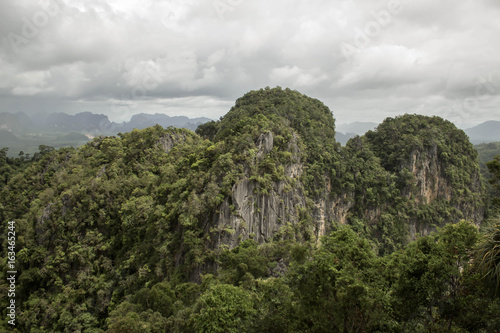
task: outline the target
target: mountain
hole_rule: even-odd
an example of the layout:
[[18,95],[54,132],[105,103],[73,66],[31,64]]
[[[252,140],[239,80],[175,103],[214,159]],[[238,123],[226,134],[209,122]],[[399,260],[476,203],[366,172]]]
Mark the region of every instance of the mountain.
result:
[[135,128],[141,129],[153,126],[157,124],[165,128],[170,126],[182,128],[186,128],[190,129],[194,131],[199,124],[205,123],[212,120],[204,117],[191,119],[187,117],[183,116],[179,116],[171,117],[167,115],[163,114],[143,114],[139,114],[133,115],[130,121],[121,125],[116,127],[122,131],[129,131]]
[[1,142],[19,141],[17,140],[19,140],[13,133],[9,131],[4,129],[0,129],[0,138]]
[[351,123],[343,124],[338,125],[337,130],[338,132],[347,133],[353,133],[357,135],[362,135],[371,130],[375,129],[378,125],[378,123],[370,122],[355,122]]
[[94,114],[90,112],[84,112],[74,115],[69,115],[62,113],[56,113],[50,114],[47,118],[44,128],[54,129],[60,131],[88,133],[105,133],[110,127],[111,123],[107,116]]
[[348,141],[353,138],[357,136],[359,134],[351,133],[347,133],[345,134],[340,132],[336,132],[335,137],[336,141],[340,143],[341,145],[345,146]]
[[367,131],[372,130],[379,124],[370,122],[355,122],[351,123],[338,125],[336,135],[336,140],[343,145],[345,145],[349,139],[353,138],[358,135],[364,135]]
[[484,177],[487,179],[491,179],[492,175],[488,170],[485,163],[492,161],[496,157],[494,156],[500,155],[500,142],[491,142],[489,143],[483,143],[475,145],[475,149],[478,151],[478,155],[481,169]]
[[[73,115],[62,113],[53,113],[43,118],[36,116],[31,117],[23,113],[0,113],[0,130],[9,131],[18,139],[14,141],[5,139],[0,142],[1,147],[9,147],[9,156],[16,156],[21,151],[32,154],[36,152],[40,144],[61,147],[69,145],[78,146],[91,140],[87,137],[93,137],[101,135],[116,135],[120,132],[128,132],[134,129],[143,129],[158,124],[166,128],[170,126],[194,130],[201,124],[211,120],[203,117],[193,119],[182,116],[170,117],[164,114],[134,114],[129,122],[117,123],[111,122],[106,115],[84,112]],[[73,134],[80,134],[78,138]]]
[[[249,92],[239,99],[223,118],[199,125],[196,132],[181,128],[166,128],[158,125],[110,137],[100,136],[76,149],[69,147],[44,151],[17,171],[4,172],[0,194],[2,226],[7,230],[9,221],[15,221],[18,238],[16,304],[22,304],[18,330],[137,332],[217,332],[392,331],[404,331],[410,324],[427,328],[432,314],[441,325],[439,331],[472,326],[464,321],[484,313],[485,328],[495,327],[494,315],[500,307],[488,291],[479,291],[479,273],[470,274],[474,244],[486,212],[485,195],[476,152],[463,131],[440,117],[405,115],[387,119],[376,128],[341,145],[335,139],[335,119],[326,104],[291,89],[267,88]],[[0,271],[0,289],[9,290],[5,271]],[[434,305],[440,303],[461,307],[454,312]],[[145,124],[149,117],[139,115],[134,121]],[[7,246],[2,246],[1,258],[7,258]],[[2,298],[0,305],[7,309],[8,300]],[[476,309],[464,319],[464,310]],[[12,161],[0,160],[2,167]]]
[[0,115],[0,129],[9,131],[11,132],[18,133],[28,128],[30,128],[34,125],[30,118],[25,114],[21,112],[14,114],[8,113],[3,111]]
[[471,142],[475,144],[494,142],[500,142],[500,121],[487,121],[483,123],[471,128],[466,129],[465,132],[469,137]]

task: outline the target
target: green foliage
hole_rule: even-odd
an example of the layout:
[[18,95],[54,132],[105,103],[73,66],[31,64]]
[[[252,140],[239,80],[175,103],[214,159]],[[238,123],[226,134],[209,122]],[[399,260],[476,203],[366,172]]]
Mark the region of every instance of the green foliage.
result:
[[297,321],[297,315],[292,288],[281,278],[257,279],[255,288],[257,295],[255,303],[256,317],[251,327],[251,331],[256,332],[263,332],[286,333],[296,331]]
[[[437,152],[444,164],[450,164],[455,161],[464,157],[473,157],[467,161],[474,162],[477,153],[469,142],[467,136],[463,131],[456,128],[454,124],[441,118],[436,116],[432,117],[406,114],[395,118],[388,118],[377,127],[376,131],[370,131],[366,133],[366,137],[372,146],[375,153],[381,158],[383,166],[388,170],[395,171],[400,171],[401,166],[405,165],[407,161],[407,157],[416,150],[425,150],[437,148]],[[462,154],[456,154],[457,150]]]
[[250,321],[254,315],[253,303],[251,295],[247,291],[235,286],[223,284],[218,284],[213,286],[200,296],[198,303],[200,310],[195,316],[195,324],[196,332],[225,333],[234,333],[247,331]]
[[200,125],[196,130],[196,133],[202,137],[211,140],[213,140],[217,132],[217,122],[213,121],[211,121]]
[[120,304],[115,310],[111,312],[108,322],[109,327],[107,332],[112,333],[141,333],[145,332],[150,333],[160,333],[165,332],[168,326],[167,320],[159,313],[150,309],[146,311],[141,311],[137,305],[131,304],[125,301]]
[[[268,88],[252,91],[237,100],[234,106],[220,121],[202,126],[197,133],[208,138],[214,137],[216,142],[223,141],[240,151],[245,148],[250,149],[261,134],[270,131],[277,136],[276,144],[278,152],[284,152],[290,149],[289,145],[295,132],[300,136],[299,145],[304,145],[306,149],[300,149],[304,154],[306,166],[304,177],[305,188],[311,196],[319,196],[325,188],[325,176],[332,177],[333,165],[338,159],[335,140],[335,125],[331,112],[324,104],[317,100],[288,89],[272,88]],[[278,160],[286,159],[287,154],[282,153],[278,155]],[[271,155],[272,160],[276,161],[276,155]],[[215,136],[213,136],[216,126],[217,130]]]
[[267,88],[249,92],[244,96],[237,100],[234,107],[221,119],[217,136],[220,137],[236,134],[241,127],[245,122],[246,118],[254,118],[258,115],[263,115],[269,118],[285,118],[292,128],[295,129],[304,140],[308,147],[316,146],[320,147],[328,144],[328,141],[334,140],[335,131],[334,120],[329,109],[324,104],[317,100],[305,96],[296,91],[278,88],[271,89]]
[[228,251],[222,254],[221,259],[221,266],[225,269],[221,279],[225,280],[228,283],[235,284],[239,284],[249,277],[254,278],[264,277],[268,275],[269,263],[268,258],[260,253],[260,250],[257,243],[253,239],[248,239],[243,242],[237,247],[231,251]]
[[292,285],[298,297],[299,307],[299,313],[302,329],[313,332],[336,331],[351,332],[375,330],[382,327],[390,327],[391,319],[387,313],[387,299],[383,280],[379,279],[380,273],[380,266],[372,247],[367,240],[359,237],[349,228],[343,227],[322,240],[322,245],[310,261],[295,268],[290,277]]
[[493,160],[496,155],[500,155],[500,142],[493,142],[489,143],[486,143],[474,145],[474,148],[478,151],[479,162],[481,173],[485,179],[491,179],[492,176],[488,169],[486,163]]
[[5,147],[0,150],[0,182],[1,186],[7,185],[10,179],[17,173],[24,169],[28,166],[34,161],[38,160],[42,156],[52,152],[55,148],[43,145],[39,145],[39,152],[35,153],[33,157],[21,151],[17,157],[7,157],[9,148]]
[[481,239],[477,246],[476,253],[476,259],[485,279],[495,286],[497,292],[500,291],[500,218],[495,218],[485,229]]
[[[389,118],[379,125],[376,130],[367,132],[365,136],[351,139],[342,150],[344,163],[338,166],[336,173],[342,175],[335,187],[342,190],[341,195],[346,196],[351,195],[352,205],[348,219],[351,225],[363,225],[362,233],[378,241],[380,254],[388,254],[408,243],[410,238],[409,225],[413,225],[416,235],[425,230],[432,230],[449,222],[457,222],[464,218],[477,220],[477,213],[485,210],[484,188],[481,179],[476,152],[464,132],[456,128],[452,123],[437,117],[429,117],[417,115],[405,115],[394,118]],[[370,224],[370,220],[376,223]]]
[[463,221],[454,225],[447,225],[435,234],[421,238],[410,244],[404,251],[395,253],[391,257],[392,262],[390,264],[394,290],[396,315],[399,321],[403,323],[405,329],[425,328],[425,330],[438,331],[450,329],[466,309],[461,301],[464,296],[462,287],[464,278],[463,271],[469,264],[472,257],[472,250],[479,236],[477,228],[468,222]]
[[500,207],[500,194],[499,196],[500,190],[500,155],[497,155],[493,160],[487,163],[486,164],[488,168],[488,169],[492,176],[490,180],[490,182],[494,188],[495,192],[492,191],[492,196],[494,196],[492,199],[493,204],[497,206],[497,208]]

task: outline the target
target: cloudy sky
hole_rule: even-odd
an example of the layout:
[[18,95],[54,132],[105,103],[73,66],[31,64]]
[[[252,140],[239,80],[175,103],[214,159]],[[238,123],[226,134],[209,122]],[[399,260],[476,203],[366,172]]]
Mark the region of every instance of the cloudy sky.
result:
[[359,121],[381,121],[386,117],[407,113],[436,114],[453,121],[460,126],[474,125],[489,119],[500,120],[500,1],[496,0],[374,0],[370,1],[352,0],[157,0],[32,0],[0,0],[0,32],[2,39],[0,54],[0,112],[65,112],[71,114],[86,111],[105,114],[113,121],[126,121],[135,113],[160,113],[217,119],[228,111],[236,99],[249,91],[267,86],[288,87],[321,100],[331,109],[338,124]]

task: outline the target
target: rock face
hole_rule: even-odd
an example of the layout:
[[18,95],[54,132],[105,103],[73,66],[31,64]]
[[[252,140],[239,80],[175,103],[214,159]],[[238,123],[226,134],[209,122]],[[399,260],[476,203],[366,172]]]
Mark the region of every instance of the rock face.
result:
[[[403,166],[410,171],[414,178],[414,186],[405,188],[403,194],[421,208],[439,201],[448,203],[455,212],[454,216],[450,216],[448,222],[456,223],[461,219],[472,221],[478,225],[483,221],[484,215],[484,208],[482,204],[478,204],[472,201],[462,199],[463,192],[469,192],[477,195],[479,202],[482,191],[481,179],[479,169],[477,169],[469,175],[468,179],[462,179],[465,189],[455,190],[450,177],[446,172],[438,153],[438,148],[436,144],[426,150],[413,150],[410,154],[409,162]],[[421,223],[420,219],[414,217],[409,220],[410,230],[410,237],[413,241],[418,235],[426,235],[435,230],[435,227],[430,227],[425,224]]]
[[[293,225],[300,221],[299,211],[302,207],[308,211],[313,223],[312,230],[318,240],[330,230],[335,223],[348,224],[355,218],[375,227],[380,222],[381,216],[391,210],[393,202],[389,200],[377,205],[367,205],[363,197],[351,190],[342,190],[339,194],[332,191],[329,180],[323,195],[311,198],[307,196],[304,190],[303,177],[306,166],[300,157],[304,154],[297,146],[297,134],[294,134],[294,140],[287,145],[295,158],[295,163],[284,165],[285,180],[274,182],[270,190],[265,193],[259,191],[260,185],[248,176],[242,179],[233,186],[232,193],[223,203],[212,220],[219,230],[217,242],[233,248],[246,239],[251,238],[260,243],[271,240],[281,227],[289,223]],[[400,196],[408,201],[405,207],[410,207],[408,211],[396,213],[407,217],[401,217],[409,236],[409,240],[413,240],[419,235],[425,235],[434,230],[437,225],[430,225],[415,213],[438,202],[444,203],[455,214],[447,215],[443,223],[457,222],[461,219],[467,219],[479,224],[483,220],[484,208],[480,205],[460,200],[457,190],[453,188],[451,179],[447,172],[437,144],[422,148],[414,148],[400,167],[399,178],[403,172],[411,175],[407,185],[399,188]],[[261,134],[255,144],[257,161],[264,158],[273,150],[274,135],[271,131]],[[465,188],[479,197],[482,191],[479,170],[476,170],[466,181]],[[391,172],[387,171],[387,177],[390,178]]]
[[257,158],[261,157],[265,154],[268,154],[273,148],[273,136],[272,132],[268,132],[260,135],[256,145],[258,149]]
[[[221,237],[220,241],[232,248],[236,246],[241,240],[251,238],[261,243],[271,239],[276,232],[286,223],[298,223],[299,215],[297,211],[297,207],[305,207],[305,201],[301,191],[284,192],[285,182],[274,183],[272,191],[267,195],[255,193],[258,185],[247,179],[245,179],[234,186],[231,199],[227,198],[220,208],[220,213],[216,216],[218,227],[225,231]],[[229,201],[233,202],[232,206]]]
[[416,149],[411,152],[408,164],[402,166],[409,169],[415,180],[416,190],[413,191],[408,187],[406,195],[409,199],[413,199],[418,204],[429,204],[437,198],[441,198],[450,201],[452,194],[452,188],[449,179],[447,179],[438,157],[438,150],[437,145],[435,145],[425,150],[418,150]]
[[[343,148],[335,143],[335,122],[329,109],[320,102],[293,91],[276,88],[251,92],[239,99],[227,115],[201,130],[205,138],[226,145],[233,156],[252,156],[253,160],[244,159],[243,172],[213,216],[207,217],[206,224],[217,231],[216,243],[235,247],[239,242],[251,238],[261,243],[272,239],[281,227],[305,221],[308,231],[302,231],[319,239],[337,224],[349,224],[371,237],[389,243],[383,251],[390,252],[406,242],[445,224],[465,219],[481,223],[484,211],[483,191],[476,153],[464,132],[458,129],[450,122],[438,117],[407,115],[387,119],[374,130],[352,139]],[[269,177],[273,169],[279,169],[284,177]],[[173,139],[165,139],[164,150],[170,149]],[[256,176],[255,170],[264,165]],[[288,146],[282,145],[286,138]],[[291,155],[292,159],[281,158]],[[394,234],[398,240],[393,242]]]
[[[214,224],[218,226],[218,236],[217,243],[226,245],[232,248],[238,245],[241,241],[251,238],[261,243],[271,239],[276,232],[284,225],[288,223],[295,224],[299,222],[299,215],[298,208],[306,206],[306,199],[300,181],[303,171],[303,165],[300,161],[300,154],[297,144],[297,136],[295,133],[288,145],[289,151],[293,153],[295,163],[284,165],[284,180],[273,182],[271,189],[266,193],[262,193],[260,184],[246,177],[237,182],[233,187],[231,196],[225,199],[214,218]],[[268,131],[260,135],[255,145],[258,150],[256,154],[256,163],[272,151],[274,134]],[[294,182],[300,185],[289,186]]]
[[182,132],[177,133],[173,132],[170,133],[166,135],[165,135],[159,139],[157,144],[161,147],[164,152],[167,153],[176,145],[182,142],[186,139],[186,134]]

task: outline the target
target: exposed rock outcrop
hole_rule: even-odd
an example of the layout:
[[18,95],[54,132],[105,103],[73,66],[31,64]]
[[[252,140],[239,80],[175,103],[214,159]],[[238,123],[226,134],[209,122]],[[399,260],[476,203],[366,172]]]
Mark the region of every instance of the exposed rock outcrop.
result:
[[178,133],[176,132],[170,132],[162,137],[158,140],[158,144],[162,149],[165,153],[167,153],[176,145],[182,142],[186,139],[186,134],[183,132]]
[[[284,180],[273,182],[272,187],[263,192],[260,184],[246,176],[233,186],[232,195],[224,200],[214,218],[214,224],[218,226],[217,243],[225,244],[232,248],[238,245],[241,241],[251,238],[258,242],[265,242],[271,239],[280,228],[287,223],[297,224],[299,220],[298,208],[306,206],[306,200],[300,180],[303,172],[303,165],[300,161],[300,153],[297,143],[297,137],[295,133],[288,145],[289,151],[293,153],[292,160],[296,162],[284,165]],[[256,156],[258,160],[263,158],[273,150],[273,133],[268,132],[260,135],[255,145],[258,150]],[[295,182],[295,186],[290,186],[291,182]]]
[[[308,233],[312,232],[317,239],[329,232],[336,223],[356,225],[357,229],[372,237],[392,243],[386,248],[388,252],[421,234],[426,234],[439,226],[465,219],[481,224],[484,212],[483,192],[476,154],[466,135],[450,122],[438,117],[407,115],[387,119],[374,130],[350,140],[344,149],[335,143],[335,122],[329,109],[321,102],[287,89],[275,88],[251,92],[239,99],[229,113],[216,123],[205,126],[201,133],[216,133],[207,137],[228,145],[237,156],[253,156],[251,161],[242,166],[244,171],[214,215],[206,221],[218,231],[217,242],[225,244],[232,248],[245,239],[252,238],[259,242],[269,241],[282,226],[307,220]],[[257,175],[253,173],[261,160],[267,170]],[[268,177],[279,168],[285,177]],[[165,150],[171,149],[173,139],[165,140]],[[249,137],[255,140],[253,147],[248,148]],[[287,148],[282,144],[286,137],[289,141]],[[280,158],[291,154],[292,158],[288,160]],[[249,151],[236,151],[240,147]]]
[[409,162],[402,167],[404,168],[408,168],[415,180],[416,189],[408,188],[405,194],[409,199],[413,199],[418,204],[429,204],[437,198],[441,198],[446,200],[450,200],[452,195],[452,189],[450,180],[446,178],[446,176],[439,159],[437,144],[427,149],[414,149],[410,154]]
[[[354,216],[368,225],[376,225],[382,216],[393,205],[393,201],[384,201],[379,205],[371,205],[364,202],[364,198],[353,190],[341,189],[340,194],[332,193],[329,180],[323,195],[309,199],[305,194],[302,181],[305,165],[300,158],[303,154],[296,143],[298,136],[294,133],[294,138],[287,148],[293,155],[296,162],[284,165],[286,180],[274,182],[271,189],[266,193],[259,192],[260,184],[248,177],[241,179],[233,188],[231,196],[225,199],[214,219],[219,231],[218,242],[233,248],[245,239],[252,238],[258,242],[267,242],[284,225],[288,223],[295,224],[299,222],[299,207],[308,208],[314,224],[312,228],[317,239],[326,234],[335,223],[348,224]],[[447,203],[448,207],[456,213],[446,217],[446,222],[457,222],[461,219],[473,220],[478,224],[482,221],[484,210],[481,205],[459,200],[447,173],[437,145],[424,148],[416,148],[411,151],[405,162],[401,164],[399,174],[393,179],[398,179],[405,172],[409,174],[408,185],[399,188],[400,196],[408,200],[406,207],[410,210],[397,217],[401,223],[406,223],[410,241],[420,235],[425,235],[436,229],[436,225],[431,224],[412,214],[423,207],[430,207],[438,201]],[[272,131],[261,134],[255,144],[257,151],[257,160],[263,158],[272,151],[274,139]],[[481,195],[481,183],[479,170],[475,170],[464,185],[467,190]],[[295,186],[290,186],[293,179]],[[387,171],[389,175],[393,171]]]

